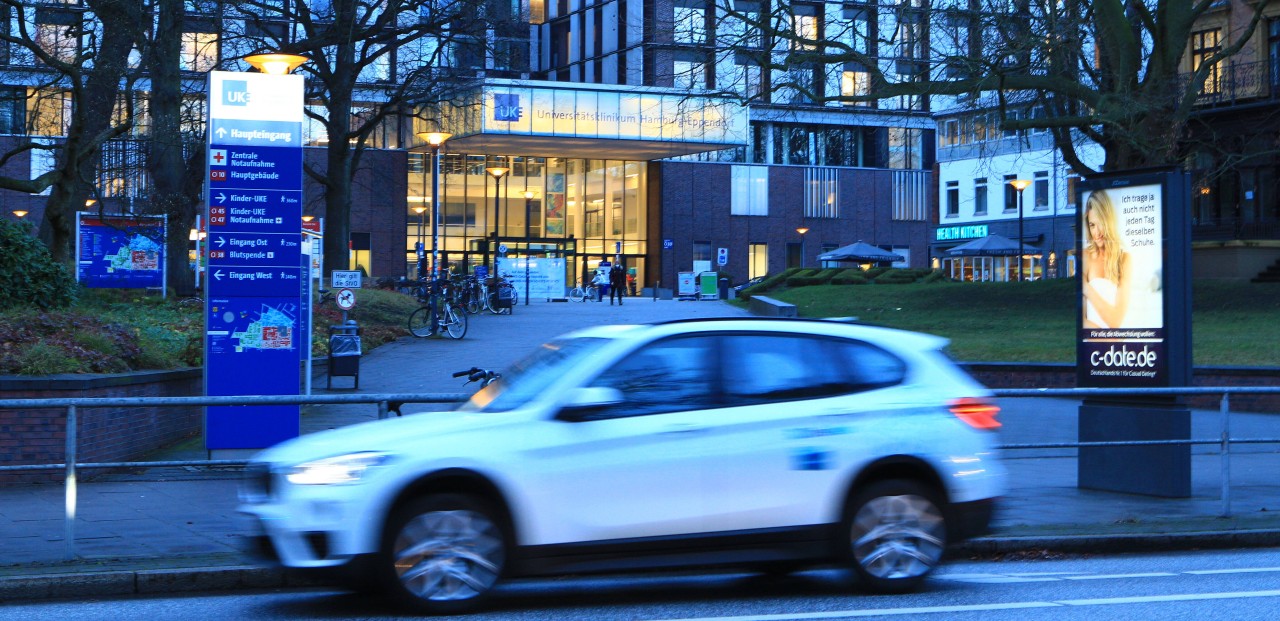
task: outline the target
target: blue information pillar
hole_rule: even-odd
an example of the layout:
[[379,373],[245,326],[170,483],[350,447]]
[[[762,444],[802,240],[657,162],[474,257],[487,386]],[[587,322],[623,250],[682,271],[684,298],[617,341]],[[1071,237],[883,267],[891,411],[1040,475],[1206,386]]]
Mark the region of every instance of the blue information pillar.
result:
[[[306,329],[302,296],[306,277],[301,259],[303,77],[215,71],[209,74],[209,134],[207,148],[208,264],[206,293],[205,386],[207,395],[297,395],[300,391],[300,363],[311,339]],[[299,406],[210,406],[206,414],[206,446],[209,451],[264,448],[299,435]]]

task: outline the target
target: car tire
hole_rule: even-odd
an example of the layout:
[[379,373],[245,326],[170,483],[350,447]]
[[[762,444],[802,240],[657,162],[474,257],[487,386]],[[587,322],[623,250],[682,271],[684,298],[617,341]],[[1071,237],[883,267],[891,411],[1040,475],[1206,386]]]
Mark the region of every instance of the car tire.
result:
[[912,480],[886,480],[873,483],[858,491],[850,501],[843,526],[845,552],[859,583],[867,590],[879,593],[902,593],[915,589],[940,562],[946,547],[946,523],[938,493],[929,487]]
[[440,494],[417,499],[402,506],[393,512],[387,526],[380,555],[380,569],[386,589],[398,603],[417,612],[434,615],[457,614],[474,610],[482,603],[503,572],[509,545],[495,511],[479,499],[464,495]]

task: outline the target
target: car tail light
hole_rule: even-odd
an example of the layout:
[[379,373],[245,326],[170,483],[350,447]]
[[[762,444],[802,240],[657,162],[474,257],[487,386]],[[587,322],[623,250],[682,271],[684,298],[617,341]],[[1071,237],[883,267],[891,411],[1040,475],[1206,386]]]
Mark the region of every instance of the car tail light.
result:
[[996,430],[1002,425],[996,418],[1001,408],[987,400],[978,398],[963,398],[952,401],[949,405],[949,410],[962,421],[976,429],[987,430]]

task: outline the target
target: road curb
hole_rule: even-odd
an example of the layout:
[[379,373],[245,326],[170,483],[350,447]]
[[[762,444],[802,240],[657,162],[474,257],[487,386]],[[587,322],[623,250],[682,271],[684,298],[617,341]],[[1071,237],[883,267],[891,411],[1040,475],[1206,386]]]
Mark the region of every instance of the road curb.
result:
[[1101,553],[1223,548],[1280,546],[1280,529],[1258,529],[1253,530],[1219,531],[1206,531],[1179,533],[1148,533],[1093,535],[990,537],[976,538],[954,547],[954,552],[966,555],[989,555],[1034,550],[1046,550],[1075,553]]
[[[281,568],[247,565],[232,566],[67,572],[0,577],[0,603],[13,601],[251,589],[322,587],[321,582],[295,575]],[[952,557],[987,556],[1032,551],[1049,551],[1063,553],[1102,553],[1280,546],[1280,529],[1208,532],[1051,536],[982,537],[958,545],[949,550]]]

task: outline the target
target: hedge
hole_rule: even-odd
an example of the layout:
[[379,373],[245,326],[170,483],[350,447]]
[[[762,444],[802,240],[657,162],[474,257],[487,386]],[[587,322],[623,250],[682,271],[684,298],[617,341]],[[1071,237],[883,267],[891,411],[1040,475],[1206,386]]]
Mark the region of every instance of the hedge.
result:
[[801,268],[790,268],[778,274],[766,278],[755,285],[746,288],[739,292],[740,297],[747,299],[756,294],[762,294],[784,282],[788,278],[801,270]]

